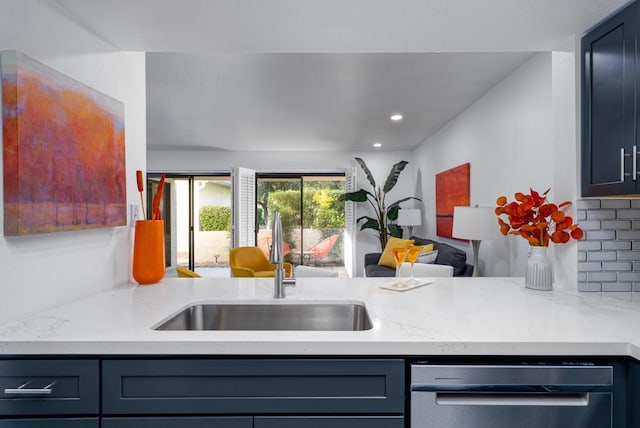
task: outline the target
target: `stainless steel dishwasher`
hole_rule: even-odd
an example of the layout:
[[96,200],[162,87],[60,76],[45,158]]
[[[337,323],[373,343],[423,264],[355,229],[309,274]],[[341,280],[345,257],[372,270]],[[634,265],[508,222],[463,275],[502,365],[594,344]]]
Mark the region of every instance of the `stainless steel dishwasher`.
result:
[[613,368],[609,366],[574,365],[434,365],[412,364],[411,369],[411,428],[576,428],[612,428],[613,382]]

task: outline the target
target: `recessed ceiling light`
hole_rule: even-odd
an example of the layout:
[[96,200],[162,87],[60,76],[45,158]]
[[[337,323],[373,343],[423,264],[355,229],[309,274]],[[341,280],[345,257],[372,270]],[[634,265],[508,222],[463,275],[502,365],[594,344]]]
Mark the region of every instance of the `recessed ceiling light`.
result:
[[393,121],[399,121],[403,119],[403,116],[400,114],[394,114],[390,116],[390,119]]
[[382,143],[378,142],[375,142],[373,145],[374,148],[378,148],[382,147]]

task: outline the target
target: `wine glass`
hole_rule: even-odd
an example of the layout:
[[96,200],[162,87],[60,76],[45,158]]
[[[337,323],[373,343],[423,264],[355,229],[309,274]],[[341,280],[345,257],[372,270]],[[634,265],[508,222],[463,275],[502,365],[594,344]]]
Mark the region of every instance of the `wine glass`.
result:
[[422,246],[409,246],[406,256],[411,265],[411,269],[410,278],[406,283],[411,285],[419,283],[414,277],[414,264],[416,261],[423,248]]
[[[396,277],[399,277],[400,268],[406,257],[409,249],[408,245],[403,247],[396,247],[392,248],[392,252],[396,263]],[[407,285],[401,281],[399,281],[392,285],[399,288],[407,287]]]

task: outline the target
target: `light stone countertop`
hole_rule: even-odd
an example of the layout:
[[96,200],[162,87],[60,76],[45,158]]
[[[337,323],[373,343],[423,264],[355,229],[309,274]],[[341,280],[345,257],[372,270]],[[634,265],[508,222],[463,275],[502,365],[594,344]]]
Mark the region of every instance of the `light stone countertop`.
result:
[[353,332],[307,331],[154,331],[152,327],[171,314],[194,302],[265,301],[273,302],[273,281],[269,279],[204,278],[200,279],[165,278],[160,284],[129,287],[105,292],[26,317],[0,326],[0,355],[363,355],[558,355],[631,356],[640,360],[640,293],[580,293],[576,290],[557,288],[549,292],[525,289],[523,278],[436,278],[432,284],[404,292],[397,292],[381,289],[379,285],[392,283],[393,278],[298,278],[296,288],[287,288],[287,301],[356,301],[365,303],[374,325],[372,330]]

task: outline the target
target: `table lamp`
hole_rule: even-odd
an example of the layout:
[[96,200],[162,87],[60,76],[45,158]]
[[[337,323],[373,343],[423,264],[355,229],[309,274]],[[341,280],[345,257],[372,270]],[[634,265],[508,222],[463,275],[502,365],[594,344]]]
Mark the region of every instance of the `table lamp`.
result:
[[452,236],[456,238],[470,240],[472,244],[473,252],[474,277],[481,276],[479,271],[478,256],[481,240],[496,239],[500,237],[499,229],[494,209],[490,207],[476,207],[464,206],[458,206],[454,207]]
[[397,226],[409,226],[409,236],[411,236],[413,232],[413,226],[417,226],[421,225],[421,214],[420,209],[400,209],[398,213]]

